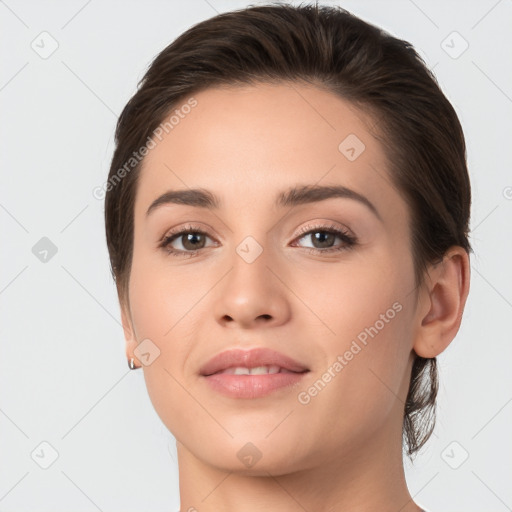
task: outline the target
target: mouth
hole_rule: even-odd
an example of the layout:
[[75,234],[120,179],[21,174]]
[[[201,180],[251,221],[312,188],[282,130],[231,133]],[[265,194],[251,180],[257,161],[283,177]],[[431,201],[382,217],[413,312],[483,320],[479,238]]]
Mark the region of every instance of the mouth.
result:
[[210,375],[218,375],[222,374],[227,375],[262,375],[282,373],[287,373],[291,374],[298,373],[303,373],[309,370],[305,370],[302,372],[298,372],[294,371],[274,365],[269,365],[265,366],[250,367],[241,366],[231,367],[218,371]]
[[225,350],[213,357],[200,368],[199,373],[203,376],[209,376],[219,373],[233,374],[235,375],[288,373],[286,372],[299,373],[309,371],[308,367],[292,358],[279,352],[265,348],[255,348],[248,350],[237,349]]
[[263,348],[248,350],[235,349],[226,351],[219,354],[206,363],[200,370],[200,374],[213,390],[231,398],[248,398],[252,399],[264,397],[280,389],[286,388],[290,389],[297,385],[304,375],[310,371],[306,366],[283,354]]

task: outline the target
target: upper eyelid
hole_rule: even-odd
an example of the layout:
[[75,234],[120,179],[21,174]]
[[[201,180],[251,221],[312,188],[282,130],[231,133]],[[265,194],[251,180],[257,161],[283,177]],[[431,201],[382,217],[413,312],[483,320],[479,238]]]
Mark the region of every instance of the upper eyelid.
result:
[[300,229],[297,236],[308,234],[316,230],[319,231],[323,230],[327,232],[333,230],[341,232],[348,234],[352,236],[353,234],[351,229],[344,225],[340,225],[340,224],[334,221],[324,221],[317,223],[313,223],[313,225],[307,226],[307,225],[301,228]]
[[177,228],[173,228],[165,231],[163,235],[161,236],[160,241],[162,241],[170,237],[181,235],[188,232],[200,232],[210,236],[208,232],[209,229],[193,223],[188,223],[185,225]]

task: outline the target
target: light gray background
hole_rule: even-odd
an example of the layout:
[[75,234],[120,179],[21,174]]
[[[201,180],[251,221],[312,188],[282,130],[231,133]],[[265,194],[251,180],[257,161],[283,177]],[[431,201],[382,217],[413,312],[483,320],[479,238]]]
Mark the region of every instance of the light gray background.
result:
[[[92,190],[106,180],[112,150],[115,121],[155,54],[191,25],[226,10],[244,7],[250,2],[213,0],[169,1],[26,1],[0,0],[1,66],[0,70],[1,162],[0,214],[2,234],[0,289],[0,511],[171,511],[179,508],[175,442],[154,411],[145,388],[142,370],[131,372],[127,369],[118,302],[109,270],[103,223],[103,202],[93,198]],[[441,384],[436,432],[413,466],[406,462],[407,480],[413,498],[431,512],[500,512],[512,509],[512,411],[510,322],[512,310],[512,176],[511,172],[512,96],[512,4],[510,0],[449,1],[346,1],[338,3],[356,14],[413,43],[433,70],[459,115],[466,135],[473,196],[471,241],[474,247],[471,290],[461,330],[450,347],[439,357]],[[45,236],[57,247],[57,253],[43,262],[33,252],[33,247]],[[54,38],[59,48],[45,60],[39,55],[50,50]],[[40,467],[51,462],[53,449],[59,456],[47,470]],[[470,46],[458,57],[466,41]]]

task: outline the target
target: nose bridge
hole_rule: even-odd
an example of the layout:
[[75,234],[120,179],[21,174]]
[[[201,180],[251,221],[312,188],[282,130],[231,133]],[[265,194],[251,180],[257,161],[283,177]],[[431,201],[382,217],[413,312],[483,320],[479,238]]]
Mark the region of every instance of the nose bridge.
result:
[[229,262],[231,269],[225,277],[223,286],[219,289],[220,297],[216,304],[216,316],[219,321],[230,320],[247,326],[262,319],[275,323],[283,321],[288,313],[288,306],[282,284],[271,272],[272,265],[272,251],[257,240],[254,236],[248,235],[235,246]]
[[268,268],[271,264],[269,260],[270,252],[269,248],[257,241],[255,237],[248,235],[235,247],[231,259],[232,270],[228,278],[230,284],[241,297],[254,295],[261,296],[267,292],[272,285],[270,278],[271,274]]

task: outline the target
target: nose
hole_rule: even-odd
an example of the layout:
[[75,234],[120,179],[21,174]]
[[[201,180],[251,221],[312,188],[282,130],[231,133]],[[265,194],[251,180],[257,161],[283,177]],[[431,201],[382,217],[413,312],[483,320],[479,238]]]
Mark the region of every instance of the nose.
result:
[[248,328],[274,327],[285,323],[290,318],[290,304],[288,296],[289,291],[283,281],[287,282],[280,274],[279,268],[268,258],[265,249],[252,263],[247,261],[237,253],[233,256],[231,269],[217,288],[217,296],[214,305],[216,320],[225,327],[250,329]]

